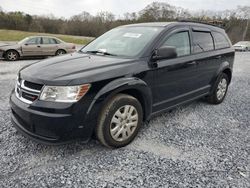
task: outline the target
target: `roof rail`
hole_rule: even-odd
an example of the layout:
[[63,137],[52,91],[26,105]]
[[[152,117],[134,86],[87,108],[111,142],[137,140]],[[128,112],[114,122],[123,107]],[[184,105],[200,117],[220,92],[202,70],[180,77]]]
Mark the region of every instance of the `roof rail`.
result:
[[178,20],[178,22],[184,22],[197,23],[209,25],[214,26],[220,28],[224,28],[224,26],[222,22],[222,21],[213,20],[205,21],[201,21],[187,20]]

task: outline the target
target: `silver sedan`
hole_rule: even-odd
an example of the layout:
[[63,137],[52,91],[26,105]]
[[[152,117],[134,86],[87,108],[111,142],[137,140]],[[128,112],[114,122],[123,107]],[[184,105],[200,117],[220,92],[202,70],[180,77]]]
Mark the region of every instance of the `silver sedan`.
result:
[[73,52],[77,49],[75,45],[71,43],[67,43],[55,37],[43,36],[31,36],[33,37],[28,37],[14,44],[4,44],[0,45],[0,57],[4,58],[10,61],[14,61],[20,58],[20,57],[37,56],[51,56],[60,55]]

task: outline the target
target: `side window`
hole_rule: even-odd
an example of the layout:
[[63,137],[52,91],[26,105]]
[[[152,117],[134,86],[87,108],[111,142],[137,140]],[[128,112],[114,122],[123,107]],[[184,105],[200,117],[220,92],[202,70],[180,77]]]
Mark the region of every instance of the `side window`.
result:
[[31,38],[31,39],[27,41],[27,44],[33,45],[38,44],[40,44],[40,38],[39,37],[37,38]]
[[212,33],[215,41],[215,49],[221,49],[230,47],[230,45],[226,37],[222,34],[217,32],[214,32]]
[[176,47],[177,52],[177,56],[180,57],[180,56],[189,55],[191,50],[190,45],[190,40],[188,31],[184,31],[186,32],[182,32],[176,33],[171,36],[164,42],[162,46],[171,46]]
[[193,32],[193,37],[194,49],[194,53],[205,52],[205,51],[209,51],[214,49],[214,45],[212,36],[210,32],[195,32],[197,31]]
[[50,38],[44,37],[43,38],[43,44],[52,44],[50,42]]
[[43,44],[57,44],[57,43],[56,39],[52,38],[43,37]]

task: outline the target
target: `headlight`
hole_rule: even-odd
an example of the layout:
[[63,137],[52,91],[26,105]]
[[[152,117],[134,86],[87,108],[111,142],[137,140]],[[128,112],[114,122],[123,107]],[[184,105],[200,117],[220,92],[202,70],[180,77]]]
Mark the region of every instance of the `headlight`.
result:
[[42,100],[46,101],[63,102],[75,102],[77,101],[86,94],[90,87],[90,84],[83,84],[85,85],[75,86],[44,86],[44,87],[41,94],[39,99]]

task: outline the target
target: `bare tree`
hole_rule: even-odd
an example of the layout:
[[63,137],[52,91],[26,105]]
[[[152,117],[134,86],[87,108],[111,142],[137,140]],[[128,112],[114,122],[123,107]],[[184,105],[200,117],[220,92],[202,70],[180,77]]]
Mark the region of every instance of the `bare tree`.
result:
[[163,20],[172,19],[176,17],[175,7],[168,4],[169,3],[157,2],[153,2],[147,6],[141,11],[139,13],[141,21],[142,20],[155,21],[159,21]]
[[128,13],[128,12],[124,14],[124,19],[130,21],[134,21],[138,19],[137,13],[136,12]]
[[90,21],[93,17],[89,12],[83,11],[83,12],[77,15],[71,17],[71,20],[74,21]]

